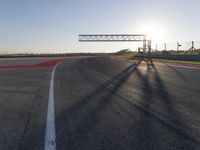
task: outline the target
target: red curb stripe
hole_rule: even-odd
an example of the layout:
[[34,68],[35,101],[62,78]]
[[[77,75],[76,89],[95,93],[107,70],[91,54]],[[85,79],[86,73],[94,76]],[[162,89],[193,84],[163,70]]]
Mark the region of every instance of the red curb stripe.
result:
[[54,60],[40,63],[38,64],[32,65],[32,67],[51,67],[55,66],[58,62],[62,61],[64,59],[57,59],[59,60]]
[[171,64],[167,64],[170,66],[182,68],[193,69],[200,70],[200,66],[197,66],[185,65],[173,64],[175,65]]
[[[154,61],[158,64],[157,65],[167,66],[165,65],[179,68],[191,69],[200,70],[200,66],[198,65],[189,65],[179,64],[175,63],[177,64],[173,63],[163,63],[158,61]],[[144,64],[146,64],[146,62],[141,62]]]
[[0,66],[0,69],[15,69],[20,68],[18,69],[23,68],[47,68],[55,66],[57,63],[65,59],[56,59],[58,60],[47,61],[40,63],[32,65],[26,66]]

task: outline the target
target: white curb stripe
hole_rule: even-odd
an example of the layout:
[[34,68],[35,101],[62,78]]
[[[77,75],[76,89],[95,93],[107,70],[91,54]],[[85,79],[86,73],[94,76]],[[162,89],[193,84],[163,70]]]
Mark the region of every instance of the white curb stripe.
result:
[[55,120],[54,103],[54,80],[55,72],[57,65],[55,66],[54,67],[52,71],[50,83],[49,95],[48,104],[47,118],[46,123],[45,142],[44,150],[56,150],[56,141],[55,124]]

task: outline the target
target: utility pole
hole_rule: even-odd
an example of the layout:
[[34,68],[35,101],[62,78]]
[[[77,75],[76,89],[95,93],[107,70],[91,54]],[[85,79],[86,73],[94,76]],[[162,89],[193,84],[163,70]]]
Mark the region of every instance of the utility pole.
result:
[[192,41],[192,45],[191,49],[194,50],[195,49],[194,46],[194,41]]
[[157,43],[156,45],[156,49],[155,49],[157,53]]
[[166,49],[166,43],[164,43],[164,49],[166,52],[167,47]]
[[177,51],[178,51],[180,46],[182,46],[178,41],[177,43]]

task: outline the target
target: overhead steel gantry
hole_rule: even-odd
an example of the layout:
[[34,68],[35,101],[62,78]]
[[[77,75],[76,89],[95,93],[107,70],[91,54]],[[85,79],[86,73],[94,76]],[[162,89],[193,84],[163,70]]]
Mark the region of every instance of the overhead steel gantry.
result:
[[[80,34],[79,37],[79,41],[82,42],[143,42],[143,53],[150,52],[151,52],[151,40],[147,39],[147,36],[144,34]],[[139,50],[140,52],[140,49]]]

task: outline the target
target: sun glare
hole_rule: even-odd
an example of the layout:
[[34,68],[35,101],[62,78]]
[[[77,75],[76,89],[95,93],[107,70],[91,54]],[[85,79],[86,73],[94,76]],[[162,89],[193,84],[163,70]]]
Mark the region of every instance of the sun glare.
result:
[[146,36],[152,40],[152,42],[153,42],[157,43],[165,41],[164,40],[164,30],[160,27],[157,25],[149,25],[144,27],[141,29],[142,34],[143,33],[148,35]]

